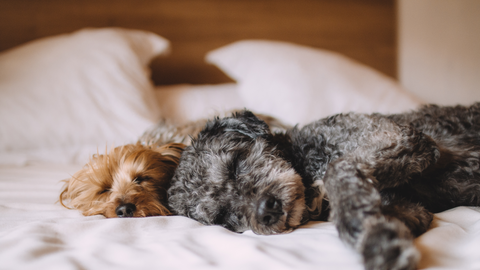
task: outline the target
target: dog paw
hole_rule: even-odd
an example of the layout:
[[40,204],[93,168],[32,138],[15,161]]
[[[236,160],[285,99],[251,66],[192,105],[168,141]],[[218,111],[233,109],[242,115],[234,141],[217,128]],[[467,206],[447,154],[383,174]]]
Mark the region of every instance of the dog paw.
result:
[[372,226],[365,233],[360,250],[364,260],[365,270],[415,270],[420,256],[413,243],[413,238],[407,228],[402,223],[398,222],[391,222],[379,223]]

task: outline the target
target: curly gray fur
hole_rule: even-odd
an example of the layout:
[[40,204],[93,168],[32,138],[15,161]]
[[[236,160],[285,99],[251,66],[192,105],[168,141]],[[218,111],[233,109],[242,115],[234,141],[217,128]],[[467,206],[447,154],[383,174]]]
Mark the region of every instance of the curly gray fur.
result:
[[[208,120],[209,119],[202,119],[185,123],[186,124],[176,124],[166,120],[167,119],[162,119],[154,126],[145,132],[137,141],[143,145],[162,145],[170,143],[180,143],[187,146],[191,144],[191,139],[199,133],[204,127]],[[257,114],[256,116],[265,122],[273,133],[278,133],[285,132],[291,127],[287,125],[275,118],[267,115]],[[230,112],[235,113],[236,111]]]
[[462,205],[480,205],[480,102],[468,107],[443,107],[429,105],[408,113],[392,115],[340,114],[316,121],[302,128],[293,128],[284,133],[272,134],[266,124],[247,111],[211,120],[183,153],[169,192],[169,205],[174,213],[191,217],[205,224],[219,224],[233,231],[240,232],[250,229],[259,234],[271,234],[287,232],[310,220],[330,220],[336,225],[341,239],[362,254],[366,269],[415,269],[419,255],[413,244],[413,238],[428,230],[434,213]]

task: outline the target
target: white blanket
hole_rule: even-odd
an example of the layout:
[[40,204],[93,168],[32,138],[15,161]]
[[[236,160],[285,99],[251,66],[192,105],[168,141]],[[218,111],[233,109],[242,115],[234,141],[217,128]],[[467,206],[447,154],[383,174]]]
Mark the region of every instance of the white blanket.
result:
[[[83,217],[78,211],[65,209],[56,202],[62,185],[61,180],[67,178],[81,167],[73,165],[44,165],[21,166],[0,166],[0,269],[209,269],[362,269],[360,256],[342,243],[331,222],[311,222],[291,233],[271,236],[260,236],[248,231],[239,235],[217,226],[204,226],[193,220],[178,216],[120,219],[107,219],[102,216]],[[430,230],[416,240],[416,245],[423,254],[419,269],[480,269],[480,209],[459,207],[436,215]]]

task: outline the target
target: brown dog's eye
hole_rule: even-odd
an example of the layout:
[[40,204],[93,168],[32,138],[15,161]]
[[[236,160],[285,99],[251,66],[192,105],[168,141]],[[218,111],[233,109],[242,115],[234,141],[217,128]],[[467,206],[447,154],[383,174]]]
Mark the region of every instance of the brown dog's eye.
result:
[[105,189],[99,192],[100,195],[110,191],[110,189]]
[[144,176],[137,176],[133,181],[138,184],[139,184],[150,179],[150,177]]

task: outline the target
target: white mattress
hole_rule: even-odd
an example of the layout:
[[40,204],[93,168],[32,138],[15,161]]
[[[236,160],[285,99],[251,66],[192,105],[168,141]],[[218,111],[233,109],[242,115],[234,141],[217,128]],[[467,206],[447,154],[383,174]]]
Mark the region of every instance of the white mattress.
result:
[[[204,226],[188,218],[176,216],[121,219],[107,219],[102,216],[83,217],[78,211],[65,209],[56,202],[62,185],[61,180],[67,178],[78,169],[80,165],[58,165],[39,164],[24,166],[0,166],[0,269],[207,269],[362,269],[361,258],[341,242],[331,222],[311,222],[289,234],[270,236],[258,236],[249,231],[242,234],[233,233],[218,226]],[[416,244],[423,254],[419,269],[480,269],[480,208],[459,207],[436,215],[434,223],[429,231],[417,239]]]

